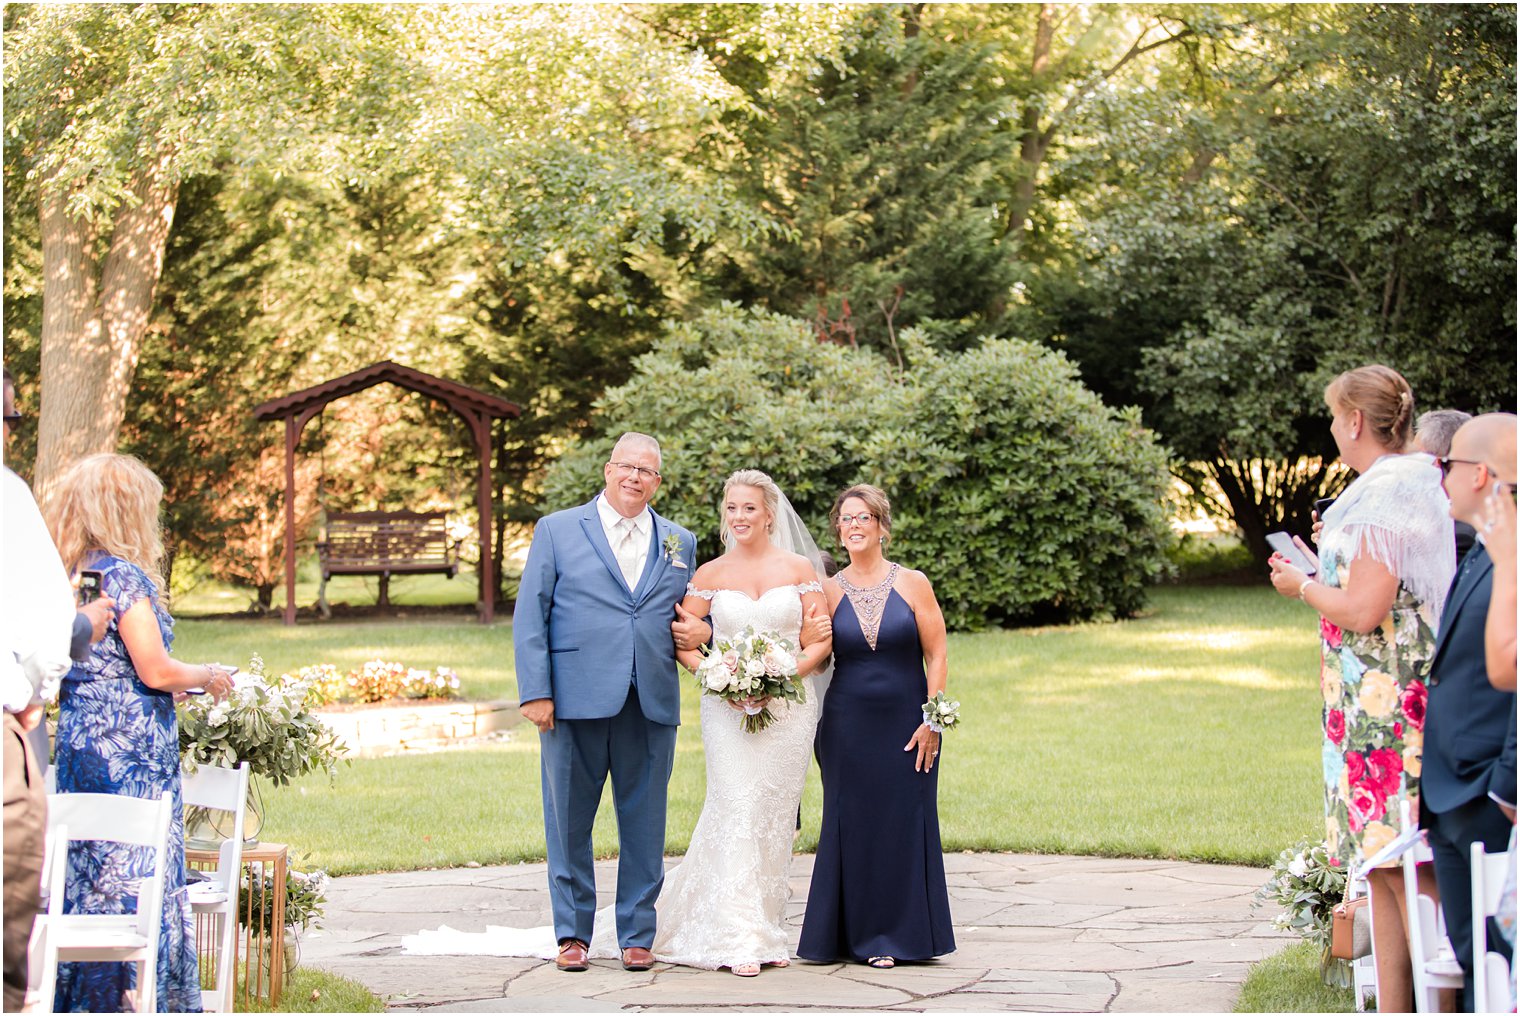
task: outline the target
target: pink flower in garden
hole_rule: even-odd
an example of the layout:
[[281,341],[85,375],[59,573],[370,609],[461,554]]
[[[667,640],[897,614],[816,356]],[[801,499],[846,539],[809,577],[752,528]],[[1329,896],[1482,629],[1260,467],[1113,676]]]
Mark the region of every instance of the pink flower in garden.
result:
[[1320,620],[1320,631],[1322,639],[1333,649],[1340,649],[1342,642],[1342,629],[1322,616]]
[[1328,711],[1325,727],[1327,736],[1336,745],[1342,744],[1346,731],[1344,712],[1338,709]]
[[1428,696],[1427,686],[1421,681],[1414,680],[1406,687],[1401,697],[1400,706],[1405,718],[1412,729],[1423,730],[1425,719]]

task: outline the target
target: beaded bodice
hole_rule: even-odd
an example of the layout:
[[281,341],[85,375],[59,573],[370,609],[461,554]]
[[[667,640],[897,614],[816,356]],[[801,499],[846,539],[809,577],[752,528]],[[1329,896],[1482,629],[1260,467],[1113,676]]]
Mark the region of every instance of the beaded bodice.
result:
[[851,603],[867,643],[872,650],[876,649],[881,622],[887,600],[901,566],[893,562],[882,581],[870,587],[860,587],[851,582],[841,573],[835,576],[845,595]]

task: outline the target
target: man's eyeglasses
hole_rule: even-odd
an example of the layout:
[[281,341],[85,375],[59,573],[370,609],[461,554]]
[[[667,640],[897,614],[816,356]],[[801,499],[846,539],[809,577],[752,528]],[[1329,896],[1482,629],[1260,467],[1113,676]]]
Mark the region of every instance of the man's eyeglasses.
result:
[[858,523],[861,527],[868,525],[874,521],[876,517],[871,512],[862,512],[854,515],[847,514],[839,516],[838,521],[839,526],[843,527]]
[[1443,457],[1436,460],[1443,478],[1449,475],[1453,464],[1461,464],[1486,465],[1479,460],[1468,460],[1449,457]]
[[642,480],[658,480],[662,475],[656,470],[624,462],[610,462],[611,465],[626,474],[636,474]]

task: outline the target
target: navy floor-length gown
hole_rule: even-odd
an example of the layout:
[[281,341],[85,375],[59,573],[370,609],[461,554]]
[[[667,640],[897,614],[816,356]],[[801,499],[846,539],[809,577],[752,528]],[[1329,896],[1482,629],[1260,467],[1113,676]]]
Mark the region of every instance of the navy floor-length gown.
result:
[[904,599],[889,586],[873,650],[849,595],[842,599],[833,617],[834,676],[824,699],[818,741],[823,790],[822,826],[798,953],[804,959],[826,961],[890,956],[897,960],[925,960],[955,950],[937,814],[938,764],[927,773],[915,771],[916,753],[902,750],[922,720],[921,706],[927,697],[926,677],[915,615]]

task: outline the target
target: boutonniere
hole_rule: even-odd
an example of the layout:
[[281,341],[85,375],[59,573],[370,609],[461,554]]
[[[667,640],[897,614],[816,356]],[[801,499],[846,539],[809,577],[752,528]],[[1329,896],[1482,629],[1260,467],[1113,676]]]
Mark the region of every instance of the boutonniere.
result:
[[662,541],[668,563],[674,567],[686,570],[687,564],[678,557],[684,548],[680,538],[676,533],[671,533]]

